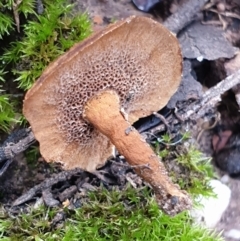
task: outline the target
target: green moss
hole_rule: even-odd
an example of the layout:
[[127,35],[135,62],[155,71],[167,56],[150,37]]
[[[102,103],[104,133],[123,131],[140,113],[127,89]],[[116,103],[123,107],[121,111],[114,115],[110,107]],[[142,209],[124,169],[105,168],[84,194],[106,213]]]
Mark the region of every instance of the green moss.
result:
[[14,218],[7,218],[4,213],[1,218],[3,224],[2,229],[2,235],[7,241],[10,236],[12,241],[31,240],[45,240],[82,241],[118,240],[161,241],[196,241],[200,240],[209,241],[218,241],[222,240],[220,237],[208,230],[194,224],[186,211],[174,217],[170,217],[162,213],[146,187],[140,190],[128,187],[124,190],[114,190],[110,192],[103,188],[95,192],[90,193],[88,199],[83,203],[82,207],[71,211],[66,209],[64,214],[68,217],[65,223],[58,228],[54,227],[52,222],[58,210],[52,210],[41,207],[41,209],[33,210],[28,214],[23,214]]
[[155,143],[156,149],[159,155],[162,159],[170,175],[173,182],[178,184],[182,189],[187,190],[191,194],[193,198],[200,194],[206,197],[216,196],[215,195],[209,183],[210,180],[216,177],[211,162],[211,158],[206,157],[203,153],[191,145],[186,144],[189,138],[189,134],[184,134],[181,138],[176,141],[174,141],[167,135],[157,139],[157,142]]
[[[211,158],[205,157],[203,153],[202,153],[194,147],[190,147],[184,154],[178,156],[177,158],[177,162],[185,168],[187,175],[187,179],[182,180],[182,182],[184,182],[183,188],[185,187],[192,195],[196,196],[200,194],[206,197],[215,195],[212,190],[212,188],[209,184],[209,181],[214,178],[216,178],[211,162]],[[187,182],[187,187],[186,185]]]
[[1,60],[6,63],[14,63],[13,69],[10,71],[14,74],[15,79],[18,83],[20,88],[26,90],[30,88],[34,82],[41,74],[45,67],[60,55],[69,49],[73,44],[82,40],[88,36],[91,32],[91,25],[89,20],[87,14],[73,15],[72,13],[73,5],[66,5],[64,0],[59,0],[53,1],[47,0],[49,1],[44,1],[45,7],[43,14],[39,15],[35,14],[35,18],[25,24],[23,28],[24,36],[21,41],[13,42],[0,59]]
[[25,157],[27,161],[29,167],[30,166],[34,168],[35,168],[38,163],[38,158],[39,160],[40,154],[39,147],[37,146],[32,146],[30,147],[29,147],[27,151],[25,153]]
[[[15,81],[20,91],[29,89],[45,68],[51,62],[70,48],[73,44],[82,40],[88,36],[91,32],[91,25],[87,13],[73,15],[73,5],[67,4],[65,0],[43,0],[44,12],[40,15],[35,12],[36,0],[22,0],[15,12],[19,16],[20,22],[20,33],[18,33],[13,12],[13,0],[6,0],[0,2],[0,38],[1,42],[0,47],[0,81],[11,82]],[[14,122],[19,122],[21,110],[16,110],[15,99],[12,95],[6,95],[7,91],[4,87],[0,87],[1,96],[0,99],[0,107],[1,111],[0,118],[0,130],[8,131]],[[9,43],[9,39],[13,39],[13,41]],[[17,121],[15,118],[18,116]]]
[[[5,132],[9,132],[10,130],[11,125],[18,122],[18,120],[16,117],[16,101],[13,100],[10,95],[6,94],[5,91],[2,90],[2,85],[0,85],[0,130]],[[4,82],[3,76],[6,72],[0,69],[0,82]]]
[[2,39],[5,34],[9,35],[11,30],[13,30],[13,22],[11,17],[7,15],[0,12],[0,39]]
[[[10,35],[12,33],[16,30],[16,25],[13,12],[13,4],[18,1],[8,0],[2,0],[0,3],[0,39],[3,39],[6,35]],[[22,15],[26,18],[31,14],[35,14],[34,7],[35,9],[35,0],[22,0],[18,7],[16,8],[16,12],[17,16]]]
[[[39,209],[32,209],[26,214],[21,214],[15,217],[9,216],[5,213],[0,218],[3,222],[2,229],[2,236],[3,240],[45,240],[53,241],[57,240],[70,241],[92,241],[114,240],[165,241],[223,241],[221,237],[212,231],[195,224],[187,211],[171,217],[163,213],[159,208],[151,192],[148,188],[135,189],[128,186],[123,190],[119,190],[116,188],[110,191],[100,187],[97,191],[89,193],[80,199],[81,203],[81,207],[70,211],[66,208],[50,209],[43,207]],[[164,163],[181,170],[180,171],[172,170],[171,175],[174,181],[179,184],[191,194],[194,200],[200,194],[207,196],[213,196],[212,190],[208,184],[209,179],[214,176],[213,170],[208,160],[198,151],[192,148],[184,149],[180,144],[184,144],[185,138],[181,138],[181,141],[177,141],[180,151],[176,152],[176,147],[170,138],[166,148],[159,152],[165,152]],[[56,226],[54,223],[54,218],[59,212],[64,213],[66,220]]]
[[1,95],[0,96],[0,130],[5,132],[9,132],[12,124],[17,123],[18,121],[16,118],[15,108],[15,104],[14,101],[10,100],[10,96],[5,94]]
[[8,1],[4,1],[4,0],[0,2],[0,39],[2,39],[5,35],[9,35],[10,33],[14,28],[14,23],[12,14],[11,9],[12,5],[10,0]]

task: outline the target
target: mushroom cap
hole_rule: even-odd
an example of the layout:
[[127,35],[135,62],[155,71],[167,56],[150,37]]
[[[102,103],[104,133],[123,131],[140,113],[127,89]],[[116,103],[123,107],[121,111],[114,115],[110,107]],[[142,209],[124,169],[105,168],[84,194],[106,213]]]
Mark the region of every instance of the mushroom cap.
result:
[[180,48],[176,37],[162,25],[149,18],[137,16],[132,16],[126,19],[110,25],[105,29],[94,34],[84,41],[75,45],[67,52],[61,56],[48,66],[41,76],[27,93],[24,101],[23,112],[30,124],[36,138],[40,143],[40,152],[46,161],[62,162],[64,169],[79,167],[91,171],[103,165],[108,158],[113,155],[113,146],[109,140],[82,117],[83,109],[87,101],[101,90],[113,90],[117,92],[120,98],[120,104],[128,115],[130,123],[134,123],[138,119],[149,115],[165,106],[180,84],[182,69],[182,58]]

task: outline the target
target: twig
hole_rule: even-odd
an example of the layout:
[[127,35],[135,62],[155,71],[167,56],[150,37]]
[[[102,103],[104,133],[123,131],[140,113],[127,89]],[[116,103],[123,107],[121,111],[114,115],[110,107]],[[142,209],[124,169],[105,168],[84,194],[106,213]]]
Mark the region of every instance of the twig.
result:
[[206,112],[208,108],[212,108],[216,106],[217,102],[221,100],[221,95],[238,84],[240,83],[240,70],[239,70],[234,73],[234,74],[230,75],[220,82],[215,86],[206,91],[202,98],[199,102],[194,102],[193,104],[189,106],[184,115],[182,115],[182,119],[187,121],[190,117],[194,117],[194,119],[197,119],[203,116]]
[[226,17],[235,18],[240,20],[240,16],[238,14],[230,12],[220,12],[214,9],[208,9],[207,11],[213,12]]
[[35,186],[28,191],[13,202],[12,206],[17,206],[28,201],[34,197],[37,194],[43,191],[44,190],[51,188],[53,185],[59,182],[63,182],[69,179],[73,176],[78,174],[82,174],[83,172],[84,171],[78,168],[73,170],[67,171],[63,171],[57,174],[56,174],[52,177],[47,179],[41,183]]
[[201,138],[203,133],[207,130],[213,129],[218,123],[220,119],[220,114],[221,113],[217,112],[217,115],[215,119],[213,124],[209,126],[205,127],[202,126],[202,128],[200,132],[199,132],[197,136],[196,140],[199,144],[199,142]]
[[32,131],[29,131],[29,132],[28,136],[20,140],[15,145],[15,143],[7,145],[6,144],[6,148],[5,146],[6,153],[9,153],[9,158],[12,157],[12,158],[16,156],[18,154],[24,151],[36,141]]
[[[186,107],[182,108],[179,112],[175,112],[173,116],[172,113],[168,118],[168,119],[172,118],[172,125],[176,125],[180,123],[181,122],[187,121],[191,119],[198,119],[206,115],[206,114],[210,109],[214,109],[219,101],[221,100],[221,95],[235,86],[240,83],[240,70],[239,70],[234,73],[235,74],[230,75],[220,82],[215,86],[206,91],[202,98],[199,100],[194,101],[194,102]],[[147,133],[155,134],[166,130],[166,126],[165,125],[161,123],[161,124],[156,126],[152,128]],[[142,132],[143,135],[146,132]]]
[[190,23],[193,19],[197,12],[199,12],[202,8],[207,1],[208,3],[208,0],[189,0],[188,2],[183,4],[183,6],[179,7],[179,8],[176,13],[173,14],[163,23],[165,27],[166,27],[171,31],[176,34]]
[[132,168],[144,168],[151,169],[149,165],[148,164],[138,165],[131,165],[127,163],[126,164],[124,163],[117,162],[113,160],[110,160],[111,162],[116,164],[120,166]]
[[156,112],[153,112],[153,114],[161,120],[168,130],[170,127],[167,120],[166,120],[164,116]]
[[2,176],[10,165],[16,155],[24,151],[31,145],[35,142],[35,138],[30,128],[24,128],[26,129],[21,129],[13,132],[5,141],[1,147],[0,145],[0,165],[1,163],[0,172],[0,176]]
[[17,0],[15,3],[13,0],[12,7],[14,16],[15,22],[17,29],[18,33],[20,33],[20,23],[18,9],[19,5],[21,4],[23,0]]

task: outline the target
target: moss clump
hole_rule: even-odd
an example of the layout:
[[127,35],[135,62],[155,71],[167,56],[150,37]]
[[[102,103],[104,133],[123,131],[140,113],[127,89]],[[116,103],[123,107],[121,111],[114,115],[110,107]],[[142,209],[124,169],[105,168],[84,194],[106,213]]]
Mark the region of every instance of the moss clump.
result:
[[213,192],[212,188],[209,184],[209,181],[214,178],[216,178],[216,174],[214,172],[213,167],[211,163],[211,158],[204,156],[204,154],[195,148],[194,147],[190,147],[181,155],[177,156],[176,161],[178,165],[185,169],[184,172],[186,175],[180,179],[182,188],[186,188],[187,191],[192,194],[192,196],[196,197],[201,194],[202,195],[206,197],[215,196]]
[[42,15],[38,15],[36,14],[34,19],[25,24],[23,28],[24,36],[21,41],[12,42],[10,47],[5,52],[0,59],[6,63],[15,63],[11,71],[16,77],[15,81],[18,81],[19,87],[25,90],[29,89],[37,78],[40,76],[44,68],[50,64],[55,58],[62,54],[67,50],[75,43],[80,41],[87,37],[91,32],[91,25],[89,20],[87,14],[76,15],[72,15],[72,11],[73,5],[65,5],[63,0],[58,0],[54,1],[45,1],[45,8]]
[[[35,14],[34,8],[35,4],[35,0],[22,0],[20,4],[17,7],[16,3],[19,1],[7,0],[1,0],[0,5],[0,39],[4,39],[5,37],[10,35],[14,33],[16,29],[16,16],[22,15],[26,18],[31,14]],[[15,15],[14,17],[14,13],[15,11]],[[16,6],[16,8],[13,7]]]
[[0,130],[4,132],[8,132],[10,127],[12,126],[10,125],[18,122],[18,121],[15,117],[16,114],[14,108],[15,110],[15,104],[12,100],[10,103],[10,96],[6,94],[1,95],[1,91],[2,92],[0,89]]
[[200,194],[206,197],[216,196],[215,195],[209,183],[210,180],[216,177],[211,162],[211,158],[206,157],[203,153],[191,145],[187,144],[190,136],[189,134],[185,134],[177,138],[177,141],[170,138],[169,135],[165,135],[160,138],[158,138],[155,144],[157,152],[164,162],[165,166],[169,173],[173,182],[178,184],[182,189],[186,190],[191,194],[193,198],[197,197]]
[[[87,14],[73,14],[73,5],[67,4],[65,0],[43,0],[43,13],[39,14],[36,11],[36,5],[37,1],[33,0],[22,0],[18,6],[13,8],[14,2],[11,0],[4,0],[0,4],[0,80],[6,82],[5,86],[0,89],[2,96],[0,99],[0,107],[2,111],[2,117],[0,117],[0,129],[7,131],[10,127],[21,111],[17,110],[15,103],[16,99],[12,95],[6,94],[10,91],[4,87],[9,86],[9,82],[16,82],[14,84],[17,94],[22,93],[31,87],[35,80],[39,77],[46,66],[56,58],[70,48],[73,44],[82,40],[88,36],[91,32],[91,24]],[[18,27],[21,33],[16,32]],[[17,22],[16,18],[19,19],[19,25]]]
[[199,226],[193,225],[192,221],[187,212],[182,213],[174,217],[170,217],[162,213],[146,188],[140,190],[128,187],[123,191],[114,190],[110,192],[102,188],[95,192],[90,193],[87,199],[82,205],[82,207],[71,211],[65,209],[63,214],[68,217],[65,223],[58,228],[53,225],[57,210],[51,210],[43,208],[33,210],[28,214],[23,214],[14,218],[10,218],[3,214],[1,218],[2,226],[1,232],[3,240],[19,241],[24,240],[47,240],[56,241],[61,240],[68,241],[82,241],[119,240],[160,241],[196,241],[200,240],[209,241],[218,241],[222,240],[219,236]]

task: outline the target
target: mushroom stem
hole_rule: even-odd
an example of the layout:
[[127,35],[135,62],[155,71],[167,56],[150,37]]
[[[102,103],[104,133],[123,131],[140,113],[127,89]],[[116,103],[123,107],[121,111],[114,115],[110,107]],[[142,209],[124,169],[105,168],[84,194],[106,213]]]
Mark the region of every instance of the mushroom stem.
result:
[[150,184],[154,191],[159,205],[167,214],[174,215],[182,211],[191,207],[192,202],[188,195],[185,191],[181,191],[177,186],[173,184],[168,176],[164,166],[148,144],[141,136],[124,118],[120,111],[120,103],[119,98],[116,92],[109,90],[102,92],[92,98],[86,103],[83,116],[87,120],[102,133],[109,138],[111,142],[115,145],[117,149],[126,159],[130,165],[134,167],[135,172],[145,181]]

